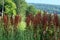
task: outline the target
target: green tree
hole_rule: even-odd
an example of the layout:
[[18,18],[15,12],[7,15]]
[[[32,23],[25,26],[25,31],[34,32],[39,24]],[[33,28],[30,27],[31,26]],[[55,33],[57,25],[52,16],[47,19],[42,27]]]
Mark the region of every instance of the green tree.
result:
[[5,8],[5,13],[9,14],[7,15],[13,15],[11,14],[15,15],[16,13],[16,7],[15,3],[11,0],[5,0],[4,6]]
[[27,16],[29,13],[33,13],[31,14],[35,15],[37,11],[35,7],[32,5],[31,5],[27,8],[26,13]]
[[27,6],[28,6],[26,2],[24,1],[26,0],[14,0],[16,4],[17,8],[17,13],[21,15],[23,17],[22,20],[26,19],[25,18]]
[[0,12],[2,12],[3,4],[4,1],[2,0],[0,0]]
[[0,1],[0,5],[4,5],[2,3],[5,1],[1,0]]

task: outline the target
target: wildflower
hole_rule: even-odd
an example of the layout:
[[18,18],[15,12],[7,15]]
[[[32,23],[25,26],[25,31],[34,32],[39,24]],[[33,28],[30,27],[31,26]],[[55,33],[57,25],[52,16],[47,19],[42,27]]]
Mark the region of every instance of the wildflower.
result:
[[30,22],[31,21],[29,17],[26,17],[26,21],[27,25],[28,26]]
[[5,13],[3,17],[4,25],[7,26],[8,24],[8,17]]
[[43,17],[43,25],[45,25],[48,21],[48,19],[47,14],[44,14]]
[[58,15],[56,14],[54,14],[54,19],[53,19],[55,27],[56,26],[60,25],[59,24],[58,19]]
[[39,12],[35,17],[37,20],[37,24],[40,24],[41,22],[41,14]]
[[29,20],[33,20],[33,16],[34,15],[30,14],[27,16],[31,19]]
[[16,14],[14,23],[17,27],[18,24],[20,20],[21,22],[21,17],[18,15],[17,16]]
[[32,21],[33,26],[37,26],[37,18],[34,17]]
[[53,23],[53,15],[49,14],[48,17],[48,28],[50,28]]
[[43,17],[43,21],[42,19],[44,29],[45,31],[48,21],[48,19],[47,14],[44,14]]
[[28,26],[33,19],[33,15],[31,14],[30,14],[26,17],[26,21],[27,25]]

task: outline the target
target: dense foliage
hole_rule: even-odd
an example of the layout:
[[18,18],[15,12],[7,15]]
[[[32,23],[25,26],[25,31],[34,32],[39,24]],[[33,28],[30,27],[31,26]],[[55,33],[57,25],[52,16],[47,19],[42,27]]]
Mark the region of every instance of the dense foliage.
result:
[[28,7],[26,11],[26,16],[30,14],[31,12],[34,16],[35,15],[37,11],[35,7],[32,5],[28,6]]
[[[3,18],[0,18],[0,40],[59,40],[60,36],[60,18],[55,12],[52,16],[52,14],[47,14],[47,12],[46,11],[38,10],[32,5],[27,4],[25,1],[26,0],[4,0],[4,7],[3,7],[5,10],[3,16]],[[0,4],[0,9],[1,9],[3,5],[2,6],[3,0],[2,1],[0,0],[1,1]],[[13,15],[14,15],[14,16],[13,17]]]
[[5,0],[4,6],[5,10],[5,14],[6,13],[9,15],[16,15],[16,7],[15,3],[11,0]]
[[24,21],[26,14],[26,10],[28,6],[26,2],[24,1],[26,0],[14,0],[17,7],[17,11],[16,9],[17,13],[18,14],[19,14],[23,17],[22,20]]

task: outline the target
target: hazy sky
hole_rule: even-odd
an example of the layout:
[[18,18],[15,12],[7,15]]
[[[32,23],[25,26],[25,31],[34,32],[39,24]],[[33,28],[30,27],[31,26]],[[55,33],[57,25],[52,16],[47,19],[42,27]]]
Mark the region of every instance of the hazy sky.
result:
[[39,3],[48,4],[59,5],[60,5],[60,0],[26,0],[27,3]]

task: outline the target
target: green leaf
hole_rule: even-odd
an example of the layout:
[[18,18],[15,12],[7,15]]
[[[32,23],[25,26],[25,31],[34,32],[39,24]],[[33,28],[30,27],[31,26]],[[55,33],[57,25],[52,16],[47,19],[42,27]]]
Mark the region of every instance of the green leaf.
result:
[[22,21],[20,21],[22,22],[18,24],[18,29],[22,31],[26,30],[26,22]]

